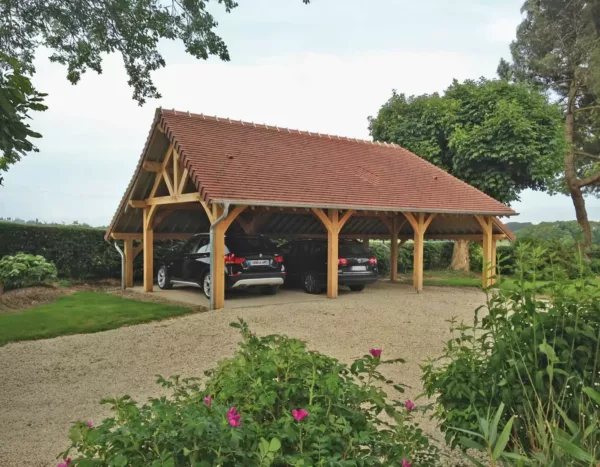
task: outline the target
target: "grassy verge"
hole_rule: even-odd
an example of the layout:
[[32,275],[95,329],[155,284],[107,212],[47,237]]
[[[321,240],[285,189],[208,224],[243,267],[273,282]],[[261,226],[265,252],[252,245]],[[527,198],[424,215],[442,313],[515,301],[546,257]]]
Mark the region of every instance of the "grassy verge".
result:
[[[450,271],[426,271],[424,274],[424,286],[431,286],[464,287],[481,287],[481,276],[463,274]],[[517,281],[511,277],[503,277],[498,287],[503,290],[517,290]],[[600,288],[600,278],[590,278],[585,281]],[[412,283],[412,275],[403,275],[402,277],[405,282]],[[536,281],[537,286],[543,288],[549,281]],[[569,281],[574,284],[576,281]]]
[[126,325],[135,324],[177,316],[193,312],[189,308],[150,302],[143,302],[123,298],[106,293],[98,292],[78,292],[72,295],[61,297],[54,302],[18,312],[0,314],[0,346],[16,341],[50,338],[62,335],[97,332],[116,328]]

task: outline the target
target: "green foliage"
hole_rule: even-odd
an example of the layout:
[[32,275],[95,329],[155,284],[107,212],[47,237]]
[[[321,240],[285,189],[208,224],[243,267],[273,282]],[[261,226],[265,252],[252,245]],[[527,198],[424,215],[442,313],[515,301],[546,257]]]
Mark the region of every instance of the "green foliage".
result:
[[[31,138],[41,138],[40,134],[31,130],[30,126],[26,123],[26,119],[30,118],[29,111],[44,111],[48,108],[42,103],[46,94],[39,93],[33,87],[29,79],[22,73],[22,69],[17,60],[3,53],[0,46],[0,130],[0,186],[3,181],[2,172],[6,172],[11,164],[18,162],[27,152],[39,150],[31,143]],[[0,23],[11,19],[0,16]],[[0,25],[0,44],[2,35]]]
[[[424,270],[434,270],[445,269],[449,267],[452,258],[453,242],[439,241],[426,241],[424,244]],[[389,274],[390,270],[390,253],[389,244],[384,245],[380,243],[371,243],[370,248],[378,261],[378,267],[381,274]],[[414,262],[414,245],[411,241],[410,243],[405,243],[399,248],[398,255],[398,271],[403,273],[412,270]]]
[[[566,245],[573,246],[578,243],[582,243],[583,237],[580,227],[576,221],[557,221],[555,222],[542,222],[538,224],[533,224],[523,228],[515,232],[518,239],[530,242],[549,241],[556,241]],[[589,222],[592,228],[593,240],[594,244],[600,245],[600,222]]]
[[559,98],[567,115],[573,112],[573,125],[574,161],[566,160],[567,176],[573,168],[573,178],[568,184],[586,188],[590,191],[598,193],[598,177],[600,173],[600,108],[600,59],[600,8],[597,1],[577,0],[566,2],[559,0],[526,0],[522,8],[525,17],[517,30],[517,38],[510,46],[513,60],[513,74],[516,79],[528,81],[544,89],[551,89]]
[[[161,397],[139,406],[127,396],[104,401],[116,414],[93,429],[82,423],[75,424],[70,431],[72,446],[62,457],[72,453],[80,455],[72,461],[74,466],[110,465],[135,466],[158,465],[181,466],[188,465],[257,466],[262,465],[293,466],[401,466],[404,458],[419,466],[438,465],[437,452],[420,430],[412,424],[410,414],[402,402],[389,401],[381,386],[390,383],[379,371],[379,365],[396,363],[400,360],[384,361],[367,354],[348,366],[315,351],[307,351],[305,344],[298,340],[276,335],[256,337],[242,320],[231,325],[240,328],[242,335],[241,347],[232,358],[220,362],[215,369],[207,372],[208,378],[203,388],[196,379],[159,378],[160,383],[173,391],[172,397]],[[295,418],[292,411],[302,409],[309,413],[305,418]],[[242,417],[232,421],[231,410]]]
[[519,194],[523,189],[545,190],[561,170],[565,143],[561,112],[557,106],[549,104],[545,96],[530,86],[520,83],[510,83],[504,80],[491,81],[483,79],[478,81],[454,82],[442,96],[436,94],[407,97],[395,92],[379,111],[376,118],[370,118],[370,130],[374,140],[397,143],[503,203],[510,203],[519,199]]
[[427,396],[439,395],[436,401],[436,416],[448,442],[456,447],[465,431],[481,433],[479,420],[503,405],[507,408],[497,423],[498,430],[503,429],[510,419],[516,415],[511,446],[519,446],[528,456],[535,450],[537,445],[527,421],[535,419],[538,408],[561,430],[569,429],[567,420],[597,420],[600,415],[598,405],[589,404],[582,390],[587,387],[596,388],[600,383],[600,291],[597,286],[582,279],[570,284],[565,281],[558,280],[546,285],[542,291],[551,299],[537,299],[537,269],[546,253],[542,248],[521,245],[516,251],[518,279],[516,289],[488,295],[487,305],[475,311],[472,327],[452,321],[453,338],[448,341],[441,357],[424,365],[423,382]]
[[129,325],[178,316],[193,312],[192,308],[128,299],[107,293],[82,291],[71,295],[59,297],[56,301],[21,311],[6,313],[0,313],[0,346],[4,345],[9,342],[51,338],[62,335],[98,332],[118,328],[125,325]]
[[0,261],[0,281],[7,290],[33,286],[44,284],[57,279],[57,274],[56,267],[52,264],[47,262],[43,256],[19,253],[13,256],[4,256]]
[[[191,0],[166,4],[159,0],[147,0],[142,2],[131,0],[73,0],[53,0],[42,2],[35,0],[25,0],[17,2],[10,0],[0,0],[0,51],[10,51],[33,72],[33,58],[37,47],[43,46],[53,50],[50,60],[67,66],[67,77],[71,83],[76,84],[88,69],[101,73],[103,55],[117,52],[121,54],[128,77],[128,84],[133,87],[133,98],[141,104],[148,98],[157,98],[161,97],[151,77],[152,72],[166,66],[165,60],[157,48],[161,40],[182,40],[187,52],[197,59],[206,59],[212,55],[229,61],[229,54],[226,44],[215,32],[217,23],[208,8],[209,0]],[[238,5],[234,0],[217,0],[228,13]]]
[[[59,277],[77,279],[92,279],[120,277],[121,273],[121,257],[112,244],[104,240],[104,230],[77,226],[56,226],[28,225],[0,222],[0,257],[4,255],[12,255],[21,252],[43,256],[56,265]],[[156,261],[181,243],[173,241],[161,241],[155,243],[154,254]],[[134,264],[136,276],[141,278],[142,256],[138,255]],[[158,260],[154,265],[158,268]]]

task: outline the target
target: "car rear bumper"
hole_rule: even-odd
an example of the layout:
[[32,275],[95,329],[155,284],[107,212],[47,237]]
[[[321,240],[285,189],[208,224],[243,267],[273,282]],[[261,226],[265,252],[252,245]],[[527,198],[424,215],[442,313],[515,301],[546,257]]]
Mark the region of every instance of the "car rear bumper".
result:
[[228,276],[227,281],[227,287],[231,289],[256,286],[268,286],[281,285],[284,283],[286,274],[279,272],[268,273],[243,273],[238,276]]
[[343,286],[356,285],[365,285],[375,283],[378,279],[378,274],[366,274],[346,273],[338,274],[338,284]]

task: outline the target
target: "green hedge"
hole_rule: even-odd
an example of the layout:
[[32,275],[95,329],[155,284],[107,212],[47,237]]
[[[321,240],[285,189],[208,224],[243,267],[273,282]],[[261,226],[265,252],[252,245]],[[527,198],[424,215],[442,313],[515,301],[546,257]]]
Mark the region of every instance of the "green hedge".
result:
[[[59,277],[75,279],[88,279],[119,278],[121,274],[121,259],[113,244],[104,240],[104,230],[78,226],[49,226],[0,222],[0,258],[21,252],[36,255],[41,255],[56,266]],[[579,275],[580,266],[573,261],[574,246],[559,242],[543,241],[536,244],[547,250],[547,262],[543,279],[550,278],[552,263],[565,270],[566,277],[573,278]],[[427,241],[424,245],[424,269],[429,270],[446,269],[450,266],[454,243],[449,241]],[[503,269],[503,274],[513,274],[515,267],[514,244],[498,245],[498,253]],[[399,250],[398,268],[401,274],[412,270],[414,252],[412,242],[403,245]],[[386,247],[379,243],[372,243],[371,248],[378,261],[382,274],[389,274],[389,241]],[[583,265],[584,274],[600,274],[600,246],[594,246]],[[180,241],[157,241],[154,249],[155,267],[160,258],[179,245]],[[480,245],[470,242],[470,265],[472,271],[480,271],[482,267],[482,254]],[[142,257],[140,253],[134,263],[134,273],[137,279],[142,276]]]
[[[104,240],[105,230],[78,226],[50,226],[8,223],[0,222],[0,259],[6,255],[14,255],[20,252],[36,255],[41,255],[56,266],[59,277],[75,279],[90,279],[121,278],[121,257],[112,244]],[[161,241],[155,243],[154,254],[155,260],[161,257],[181,242],[175,241]],[[137,278],[142,276],[142,257],[140,253],[134,263],[134,272]]]

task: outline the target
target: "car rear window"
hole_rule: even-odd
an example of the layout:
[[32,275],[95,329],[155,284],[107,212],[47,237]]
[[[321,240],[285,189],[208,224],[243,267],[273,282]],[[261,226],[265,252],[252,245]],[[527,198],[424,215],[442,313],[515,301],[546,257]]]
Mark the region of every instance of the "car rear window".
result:
[[269,253],[277,251],[277,246],[271,241],[263,237],[230,237],[226,239],[226,243],[229,250],[235,254],[252,253]]
[[339,243],[339,257],[367,257],[371,256],[369,249],[363,245],[358,243]]

